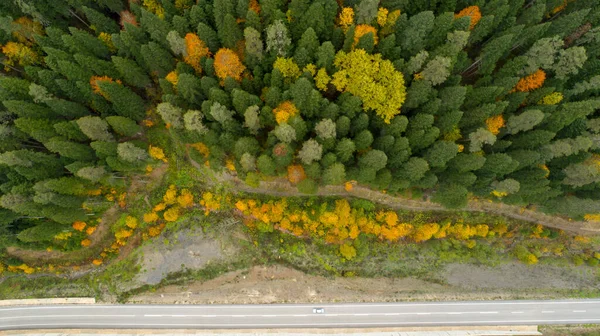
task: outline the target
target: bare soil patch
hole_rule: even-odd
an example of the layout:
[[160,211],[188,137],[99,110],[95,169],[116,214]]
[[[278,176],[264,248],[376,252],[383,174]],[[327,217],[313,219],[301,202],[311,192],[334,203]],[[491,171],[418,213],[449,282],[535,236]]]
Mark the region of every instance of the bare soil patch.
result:
[[512,289],[516,290],[537,289],[600,289],[600,281],[598,270],[587,266],[575,267],[562,267],[542,264],[530,265],[514,262],[491,267],[482,265],[466,264],[452,264],[447,267],[443,275],[445,282],[450,285],[462,287],[469,290],[488,289]]
[[[246,270],[235,271],[205,282],[196,282],[181,286],[177,285],[163,287],[152,293],[145,293],[131,297],[128,302],[157,303],[163,304],[172,303],[201,304],[215,303],[226,304],[266,303],[354,302],[384,302],[403,301],[533,299],[556,298],[562,295],[556,290],[577,289],[598,289],[597,277],[592,274],[582,274],[578,278],[579,270],[575,269],[569,272],[560,269],[540,267],[540,270],[520,269],[509,264],[504,267],[485,269],[472,265],[451,265],[443,276],[445,281],[441,283],[430,282],[415,278],[332,278],[308,275],[302,272],[281,266],[256,266]],[[542,277],[550,277],[545,281],[540,281]]]
[[160,283],[169,273],[173,273],[186,269],[200,269],[204,267],[212,261],[223,259],[225,257],[222,251],[221,243],[218,240],[203,233],[201,228],[193,228],[177,232],[168,238],[161,237],[142,247],[139,251],[139,255],[141,255],[141,270],[137,277],[137,281],[143,284],[154,285]]

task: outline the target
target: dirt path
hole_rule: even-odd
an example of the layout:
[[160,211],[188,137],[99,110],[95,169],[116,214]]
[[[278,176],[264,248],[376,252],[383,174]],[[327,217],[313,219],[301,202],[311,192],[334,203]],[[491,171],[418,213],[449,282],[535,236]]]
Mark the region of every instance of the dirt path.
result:
[[[515,219],[541,224],[547,227],[566,231],[577,234],[588,235],[600,234],[600,223],[595,223],[579,221],[573,221],[535,211],[524,209],[520,207],[495,202],[470,200],[467,207],[457,211],[464,211],[487,212]],[[350,196],[364,199],[396,209],[415,211],[455,211],[457,210],[446,209],[440,205],[427,201],[409,199],[390,195],[357,185],[350,191],[346,191],[343,186],[321,186],[315,195],[322,196],[336,196],[345,197]],[[284,197],[303,196],[310,196],[301,193],[286,180],[282,178],[272,181],[261,181],[258,188],[250,187],[229,173],[216,173],[207,171],[208,169],[189,158],[194,167],[213,177],[206,182],[210,184],[230,183],[234,191]]]
[[[12,246],[6,248],[7,253],[12,256],[18,258],[30,266],[38,266],[50,264],[62,264],[67,263],[74,264],[81,263],[89,259],[98,255],[104,248],[112,243],[110,226],[117,220],[121,209],[116,203],[102,215],[102,220],[95,231],[89,237],[91,244],[86,248],[70,252],[55,251],[35,250],[30,250]],[[168,168],[168,164],[163,164],[152,171],[148,178],[151,181],[157,181],[161,180]],[[136,194],[141,188],[145,187],[145,183],[141,183],[140,179],[135,177],[126,193],[130,195]]]

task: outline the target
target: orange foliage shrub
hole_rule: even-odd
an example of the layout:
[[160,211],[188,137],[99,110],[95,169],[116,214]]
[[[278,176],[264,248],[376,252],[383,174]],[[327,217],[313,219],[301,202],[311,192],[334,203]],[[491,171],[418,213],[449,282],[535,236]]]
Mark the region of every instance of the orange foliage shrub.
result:
[[172,207],[170,208],[164,212],[163,216],[165,220],[169,222],[173,222],[177,220],[179,217],[179,207]]
[[177,195],[177,191],[175,185],[170,185],[168,189],[163,197],[163,200],[165,204],[169,205],[173,204],[177,201],[176,197]]
[[344,189],[348,192],[352,191],[353,189],[353,183],[351,182],[345,182],[344,187]]
[[466,8],[465,8],[455,15],[455,19],[460,18],[465,16],[469,16],[470,18],[470,25],[469,29],[472,30],[480,20],[482,16],[480,10],[478,6],[471,6]]
[[150,227],[148,230],[148,234],[150,237],[154,237],[159,236],[165,226],[164,224],[160,224],[162,225],[154,226]]
[[74,229],[81,232],[82,231],[84,230],[87,224],[85,222],[79,221],[77,221],[72,224],[73,229]]
[[168,161],[165,156],[163,149],[159,147],[155,147],[151,145],[149,147],[149,155],[153,158],[159,160],[160,160],[166,163]]
[[492,134],[497,135],[499,132],[500,128],[504,127],[505,123],[504,117],[500,113],[500,115],[493,116],[489,118],[485,121],[487,128]]
[[246,68],[241,62],[237,54],[233,50],[225,48],[221,48],[215,56],[214,66],[216,74],[223,82],[226,77],[231,77],[237,81],[241,81],[241,76]]
[[103,263],[102,259],[95,259],[91,262],[95,265],[98,266],[102,264]]
[[87,239],[85,239],[81,241],[81,246],[86,247],[90,245],[91,244],[91,240]]
[[196,150],[206,158],[208,158],[210,151],[209,149],[204,143],[200,142],[198,143],[196,143],[189,145]]
[[187,55],[184,57],[184,61],[195,69],[198,74],[202,73],[202,69],[200,63],[202,57],[210,57],[210,51],[206,45],[196,34],[192,33],[187,33],[185,37],[186,51]]
[[540,88],[543,84],[546,78],[546,74],[543,70],[539,69],[536,72],[520,79],[516,86],[514,90],[520,92],[528,92]]
[[121,240],[125,239],[129,237],[133,234],[133,231],[131,230],[124,229],[120,230],[115,233],[115,238],[116,236],[117,240]]
[[164,203],[159,203],[153,207],[152,211],[156,212],[165,210],[166,206],[166,204]]
[[147,213],[143,215],[143,218],[144,222],[148,223],[152,223],[157,221],[159,218],[158,214],[155,212],[150,212],[152,213]]
[[125,220],[125,225],[130,228],[133,229],[137,228],[138,224],[138,222],[137,218],[131,216],[127,216]]
[[180,206],[184,208],[192,207],[193,203],[194,197],[192,193],[187,189],[182,189],[180,196],[177,197],[177,201],[179,205]]
[[221,196],[219,195],[214,195],[213,193],[209,192],[205,192],[202,194],[202,198],[199,204],[205,208],[205,213],[208,214],[209,212],[219,210],[221,207]]
[[285,101],[281,103],[278,106],[272,110],[275,116],[275,118],[278,124],[280,124],[288,121],[289,119],[290,118],[298,113],[298,110],[294,104],[290,101]]
[[372,26],[365,24],[361,24],[356,26],[354,34],[354,38],[353,47],[358,43],[361,37],[369,33],[373,33],[374,40],[374,44],[376,45],[378,41],[377,33],[377,29]]
[[300,165],[291,165],[287,167],[288,173],[287,179],[293,184],[296,184],[300,182],[306,178],[306,176],[303,167]]
[[86,234],[88,235],[92,235],[95,232],[96,228],[97,227],[88,227],[86,230]]
[[416,228],[412,236],[413,240],[416,242],[421,242],[429,240],[440,230],[440,225],[436,223],[429,223]]

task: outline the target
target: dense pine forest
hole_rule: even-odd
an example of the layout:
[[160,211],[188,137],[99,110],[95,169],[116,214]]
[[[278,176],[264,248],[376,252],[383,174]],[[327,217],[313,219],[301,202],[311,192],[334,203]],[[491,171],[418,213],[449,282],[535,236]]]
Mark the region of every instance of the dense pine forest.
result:
[[577,219],[600,213],[600,8],[596,0],[290,0],[6,0],[0,2],[0,102],[0,234],[33,243],[94,215],[91,205],[99,200],[122,201],[113,190],[126,188],[130,177],[149,173],[159,163],[175,164],[171,158],[182,148],[188,148],[185,157],[214,170],[233,174],[250,185],[284,176],[303,193],[313,193],[321,186],[354,183],[391,194],[420,193],[449,208],[461,208],[473,197],[522,206]]

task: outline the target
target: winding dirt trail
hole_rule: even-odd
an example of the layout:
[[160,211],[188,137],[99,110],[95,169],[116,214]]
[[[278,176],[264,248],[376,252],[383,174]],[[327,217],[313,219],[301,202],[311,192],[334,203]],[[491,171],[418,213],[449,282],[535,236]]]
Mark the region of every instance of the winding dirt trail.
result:
[[[511,205],[487,201],[470,200],[466,208],[457,210],[446,209],[440,205],[428,201],[416,200],[393,196],[357,185],[350,191],[346,191],[343,186],[320,186],[316,196],[327,196],[352,197],[364,199],[395,209],[415,211],[462,211],[485,212],[534,223],[548,227],[582,235],[595,235],[600,234],[600,223],[574,221]],[[202,171],[204,176],[208,177],[206,183],[214,185],[228,183],[234,192],[240,192],[261,194],[284,197],[303,196],[311,196],[313,195],[302,194],[283,177],[272,181],[261,181],[258,188],[250,187],[236,177],[228,173],[214,173],[207,168],[190,159],[193,166]]]

